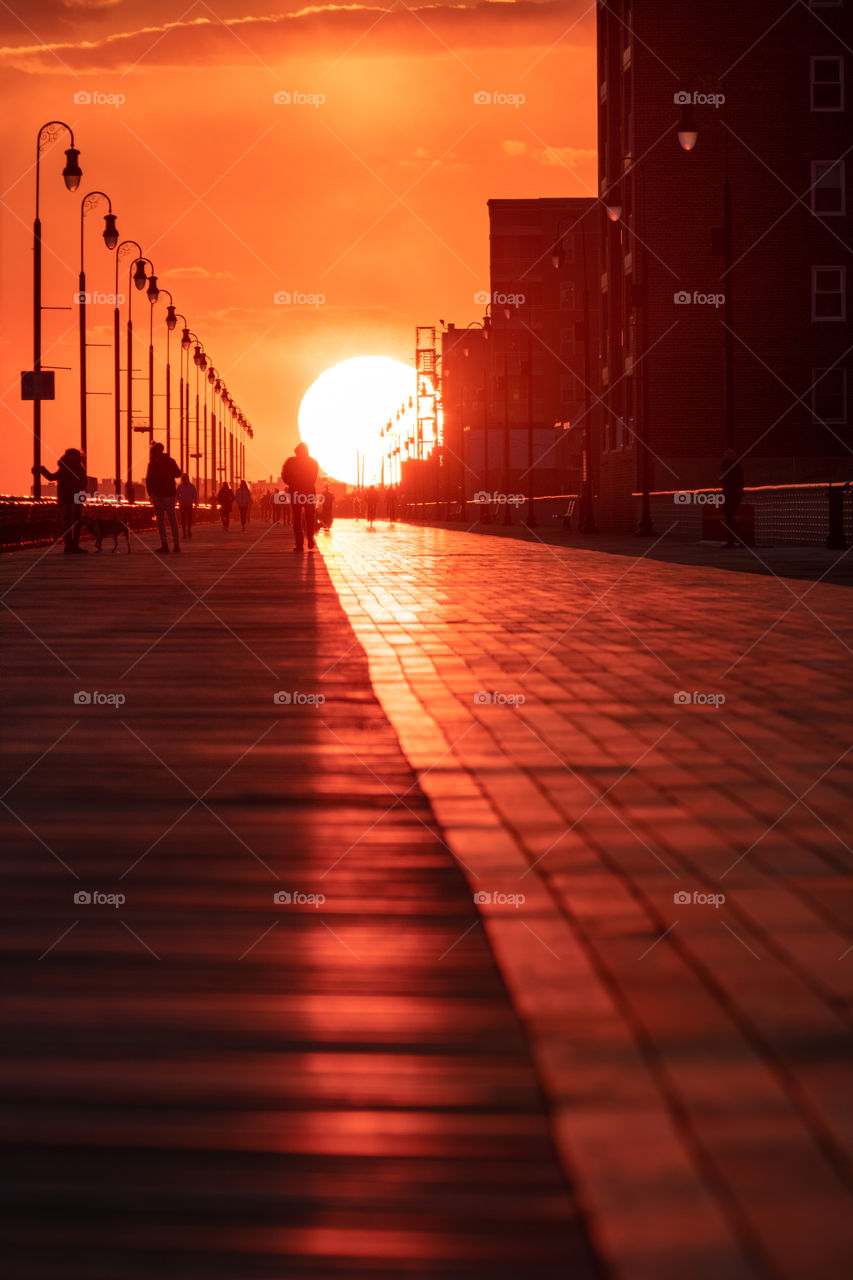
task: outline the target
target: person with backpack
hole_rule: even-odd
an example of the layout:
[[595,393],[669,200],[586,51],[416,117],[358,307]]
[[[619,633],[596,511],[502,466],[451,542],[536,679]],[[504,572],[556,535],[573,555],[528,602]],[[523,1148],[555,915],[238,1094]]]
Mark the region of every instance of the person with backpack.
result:
[[285,462],[282,468],[282,479],[288,488],[295,542],[294,551],[299,553],[304,549],[303,534],[307,539],[309,551],[315,548],[314,531],[315,523],[316,486],[319,469],[319,463],[309,455],[307,443],[301,441],[296,447],[294,453]]
[[153,507],[160,539],[160,546],[155,550],[159,554],[167,554],[169,550],[166,533],[166,517],[172,534],[174,554],[180,552],[179,534],[175,508],[176,504],[176,480],[181,474],[177,462],[166,452],[161,442],[151,442],[149,460],[145,481],[147,491]]
[[230,518],[232,507],[234,500],[234,494],[228,482],[224,481],[216,497],[216,502],[220,509],[220,516],[223,527],[225,531],[229,531]]
[[245,531],[247,525],[249,512],[252,500],[250,491],[244,478],[240,483],[235,496],[235,500],[239,513],[241,525],[241,532]]
[[198,497],[196,486],[191,483],[188,474],[184,473],[181,477],[181,482],[177,487],[177,501],[180,514],[181,530],[183,539],[192,539],[192,531],[193,513]]

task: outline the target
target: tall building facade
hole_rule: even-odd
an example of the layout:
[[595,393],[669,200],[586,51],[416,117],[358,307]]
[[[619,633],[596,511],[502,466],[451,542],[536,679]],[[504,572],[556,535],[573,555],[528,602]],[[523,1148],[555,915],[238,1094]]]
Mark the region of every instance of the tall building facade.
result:
[[600,402],[598,412],[599,521],[604,528],[626,529],[636,522],[639,493],[717,485],[722,451],[731,445],[743,461],[748,486],[820,481],[853,477],[853,444],[849,413],[850,320],[849,121],[847,77],[851,64],[849,3],[813,0],[786,8],[768,0],[718,0],[709,19],[681,0],[612,0],[598,6],[599,172],[601,259]]
[[472,433],[470,456],[482,479],[483,490],[538,495],[580,491],[585,464],[584,441],[591,442],[593,393],[591,383],[596,361],[594,349],[598,332],[598,210],[595,200],[575,198],[493,199],[488,202],[490,225],[490,295],[482,300],[489,304],[488,375],[483,428]]

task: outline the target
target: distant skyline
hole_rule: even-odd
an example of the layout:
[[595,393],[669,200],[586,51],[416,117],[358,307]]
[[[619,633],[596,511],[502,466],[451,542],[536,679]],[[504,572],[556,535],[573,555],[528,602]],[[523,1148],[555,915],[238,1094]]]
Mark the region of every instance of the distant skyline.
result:
[[[323,370],[354,355],[385,355],[408,362],[416,323],[437,323],[439,316],[465,323],[483,311],[473,296],[488,287],[488,198],[596,194],[594,7],[572,3],[403,6],[312,6],[281,14],[241,5],[221,18],[207,5],[67,0],[0,17],[0,68],[3,72],[2,297],[3,489],[24,492],[31,481],[31,406],[20,401],[19,374],[31,364],[31,250],[35,137],[40,124],[64,119],[74,130],[84,176],[78,194],[66,193],[60,177],[62,150],[43,157],[44,303],[72,308],[78,267],[80,199],[93,188],[110,194],[122,237],[138,240],[256,430],[246,461],[250,479],[276,473],[296,439],[301,395]],[[57,376],[57,401],[44,407],[45,461],[78,441],[77,316],[71,309],[44,314],[44,364],[73,366]],[[89,469],[95,475],[111,474],[112,398],[98,395],[90,402]],[[111,294],[115,261],[100,241],[103,209],[86,218],[87,288]],[[112,391],[112,350],[92,348],[88,381],[92,391]],[[149,304],[138,294],[134,299],[138,373],[144,375]],[[88,341],[112,343],[111,308],[90,308]],[[155,309],[156,355],[164,355],[163,305]],[[172,339],[173,377],[177,379],[177,343]]]

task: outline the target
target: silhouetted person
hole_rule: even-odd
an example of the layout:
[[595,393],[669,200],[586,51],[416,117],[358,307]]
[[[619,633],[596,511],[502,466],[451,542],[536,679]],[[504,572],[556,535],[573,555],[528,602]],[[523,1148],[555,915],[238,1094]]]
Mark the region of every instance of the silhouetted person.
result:
[[165,450],[162,442],[153,442],[150,447],[149,460],[145,481],[148,494],[155,513],[160,541],[160,546],[155,550],[161,555],[169,552],[166,531],[167,516],[173,539],[173,549],[176,554],[180,551],[178,527],[175,509],[176,501],[176,479],[181,475],[179,465]]
[[725,548],[732,548],[740,544],[740,532],[736,517],[743,498],[744,488],[744,474],[742,466],[734,449],[725,449],[721,467],[721,487],[724,499],[723,510],[723,523],[728,540],[721,545]]
[[135,485],[129,478],[125,485],[125,494],[126,500],[130,503],[135,503]]
[[241,531],[245,531],[247,523],[252,500],[250,491],[245,480],[241,480],[235,496],[235,500],[239,513],[241,525]]
[[386,510],[390,524],[394,524],[396,517],[396,496],[393,488],[388,490],[386,497]]
[[361,501],[358,493],[357,492],[353,494],[352,507],[354,519],[359,520],[361,513]]
[[226,480],[222,485],[216,497],[216,502],[220,509],[220,517],[223,528],[228,531],[230,523],[230,519],[232,507],[234,500],[234,494]]
[[80,450],[69,447],[58,460],[57,470],[52,473],[43,466],[31,468],[34,475],[40,474],[47,479],[57,483],[57,501],[63,533],[65,554],[87,554],[86,550],[78,546],[82,529],[82,504],[79,495],[87,489],[87,479],[84,460]]
[[325,484],[322,494],[322,505],[320,511],[320,521],[327,531],[331,529],[334,516],[335,495],[328,484]]
[[375,486],[371,485],[367,490],[365,499],[368,527],[372,528],[376,517],[378,504],[378,494]]
[[193,511],[198,499],[197,489],[190,481],[188,474],[184,473],[181,477],[181,482],[177,487],[177,500],[180,519],[182,537],[190,540],[192,536]]
[[295,543],[294,551],[299,552],[303,550],[303,530],[310,550],[315,548],[314,533],[316,493],[316,485],[319,468],[318,462],[309,455],[307,443],[301,441],[296,447],[293,455],[286,460],[282,469],[282,479],[287,486],[289,492]]

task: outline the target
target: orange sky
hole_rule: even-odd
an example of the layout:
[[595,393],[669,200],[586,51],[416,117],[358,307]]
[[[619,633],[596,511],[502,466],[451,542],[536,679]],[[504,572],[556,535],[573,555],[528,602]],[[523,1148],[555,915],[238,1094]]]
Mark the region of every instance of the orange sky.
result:
[[[391,5],[230,6],[115,0],[16,0],[20,20],[4,9],[0,24],[2,83],[2,334],[3,490],[25,492],[32,460],[31,405],[20,402],[19,373],[31,365],[33,168],[36,131],[51,118],[73,126],[84,175],[79,194],[68,195],[60,178],[62,150],[42,158],[45,305],[70,306],[77,286],[80,196],[93,188],[110,194],[123,238],[138,239],[256,430],[246,464],[250,479],[277,473],[295,438],[300,397],[320,371],[350,355],[379,354],[409,360],[415,323],[466,322],[479,314],[472,295],[488,285],[488,198],[596,194],[594,5],[584,2]],[[43,362],[74,367],[57,375],[57,400],[43,408],[45,462],[79,439],[76,311],[45,313]],[[89,472],[100,477],[112,476],[112,398],[90,399]],[[100,238],[103,209],[86,217],[87,288],[111,293],[114,265]],[[112,350],[91,350],[89,387],[100,392],[112,388]],[[111,342],[111,309],[90,308],[90,342]],[[275,304],[281,291],[324,296],[318,307]],[[147,344],[148,303],[137,293],[133,317]],[[525,95],[522,105],[475,101],[475,94]],[[74,102],[78,93],[124,96],[120,104]],[[323,96],[322,103],[273,101],[281,93]],[[165,327],[160,323],[156,350],[163,357]],[[141,344],[136,361],[142,371],[148,356]]]

